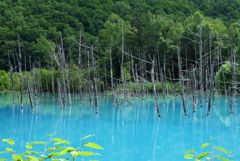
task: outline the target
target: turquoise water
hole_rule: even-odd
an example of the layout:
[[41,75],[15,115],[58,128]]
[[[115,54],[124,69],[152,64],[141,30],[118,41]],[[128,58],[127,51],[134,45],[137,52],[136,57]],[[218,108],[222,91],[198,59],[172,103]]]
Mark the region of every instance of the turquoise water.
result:
[[[78,95],[72,95],[73,104],[71,106],[67,104],[66,110],[61,110],[56,98],[49,94],[44,94],[40,96],[38,105],[34,105],[35,111],[33,112],[25,99],[23,111],[18,104],[12,105],[12,94],[8,92],[4,93],[0,93],[0,125],[1,129],[0,136],[1,139],[12,138],[16,143],[13,148],[20,154],[26,150],[25,145],[33,141],[48,141],[50,137],[46,134],[56,132],[55,137],[64,138],[72,143],[67,146],[80,147],[81,143],[80,139],[88,135],[94,134],[95,136],[88,138],[85,142],[94,142],[102,146],[105,150],[93,150],[103,156],[86,157],[82,159],[88,160],[95,159],[103,161],[185,161],[184,152],[193,148],[199,153],[207,151],[212,151],[210,147],[202,149],[200,148],[203,143],[210,142],[210,137],[216,137],[212,142],[214,146],[219,146],[229,150],[234,150],[233,160],[240,160],[240,115],[237,101],[233,106],[234,114],[230,114],[229,105],[228,100],[222,97],[216,97],[210,116],[206,116],[207,111],[206,107],[207,103],[201,108],[197,108],[197,113],[192,113],[190,100],[187,104],[188,112],[188,117],[184,116],[181,101],[178,97],[175,102],[170,96],[164,104],[160,96],[159,101],[162,118],[158,118],[155,110],[153,97],[149,96],[144,100],[137,98],[133,100],[132,104],[126,105],[121,97],[121,109],[117,109],[113,103],[113,99],[111,95],[99,95],[99,114],[95,114],[94,108],[90,108],[89,101],[87,96],[83,97],[84,101],[80,104]],[[7,143],[0,143],[0,151],[4,151],[6,147],[9,147]],[[0,154],[0,158],[12,159],[10,155]],[[228,156],[216,151],[214,154],[228,158]],[[38,150],[44,149],[40,145],[32,148]],[[91,149],[83,148],[86,151]]]

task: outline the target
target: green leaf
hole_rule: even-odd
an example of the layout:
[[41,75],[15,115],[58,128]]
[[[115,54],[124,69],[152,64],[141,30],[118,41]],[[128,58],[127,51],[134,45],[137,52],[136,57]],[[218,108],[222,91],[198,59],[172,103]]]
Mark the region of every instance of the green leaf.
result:
[[64,155],[72,151],[73,150],[64,150],[59,153],[62,155]]
[[59,152],[56,152],[48,154],[48,157],[60,156],[63,155]]
[[207,147],[208,146],[212,144],[208,143],[205,143],[203,144],[202,144],[201,148]]
[[77,150],[75,148],[71,147],[66,147],[67,150]]
[[60,152],[56,152],[48,154],[48,157],[61,156],[66,154],[74,150],[75,150],[75,149],[71,147],[67,147],[66,149]]
[[184,157],[186,159],[194,159],[195,157],[195,155],[189,154],[185,154]]
[[210,136],[210,140],[216,139],[218,137],[214,137]]
[[32,161],[37,161],[40,160],[36,157],[32,156],[24,156],[27,158],[31,160]]
[[94,136],[96,135],[93,134],[91,135],[89,135],[83,138],[83,139],[81,137],[81,140],[84,140],[87,138]]
[[100,155],[100,154],[92,152],[85,152],[81,151],[83,152],[77,152],[76,156],[77,155],[86,156],[99,155]]
[[103,149],[101,146],[95,143],[88,143],[84,144],[84,146],[93,148],[98,149]]
[[66,149],[66,147],[50,147],[52,148],[48,148],[47,151],[58,150]]
[[66,140],[58,138],[54,138],[53,141],[57,141],[58,142],[54,144],[59,144],[63,143],[70,144],[70,142]]
[[0,159],[0,161],[6,160],[8,159]]
[[185,153],[195,152],[193,148],[192,150],[186,151]]
[[6,148],[6,151],[1,151],[0,153],[4,153],[15,152],[14,150],[10,148]]
[[56,131],[52,134],[46,134],[49,136],[54,136],[57,132]]
[[39,154],[41,152],[31,151],[26,151],[26,152],[21,154],[21,155],[32,154]]
[[196,157],[196,159],[200,159],[205,157],[211,154],[210,152],[204,152],[206,153],[201,153],[200,155]]
[[229,154],[229,151],[228,151],[223,148],[219,147],[215,147],[213,148],[223,152],[227,154]]
[[28,144],[25,146],[27,149],[31,149],[32,148],[32,144]]
[[231,161],[225,158],[216,156],[215,158],[220,159],[224,161]]
[[12,156],[13,159],[18,161],[19,159],[21,161],[22,159],[22,157],[20,155],[14,154]]
[[14,145],[15,143],[13,140],[9,139],[2,139],[2,142],[6,142],[10,144],[10,145]]
[[16,152],[14,150],[10,148],[6,148],[6,152]]

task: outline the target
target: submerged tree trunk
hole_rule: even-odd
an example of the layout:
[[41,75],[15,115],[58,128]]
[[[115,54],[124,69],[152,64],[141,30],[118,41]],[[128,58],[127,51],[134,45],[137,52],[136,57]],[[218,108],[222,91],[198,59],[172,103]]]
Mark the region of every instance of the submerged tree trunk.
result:
[[23,89],[22,85],[23,87],[22,80],[22,67],[21,58],[21,54],[20,39],[20,35],[18,35],[18,52],[19,50],[18,57],[18,66],[19,70],[20,84],[20,107],[23,108],[23,90],[22,87]]
[[215,63],[211,64],[210,69],[210,89],[209,93],[208,106],[208,110],[207,115],[210,115],[211,106],[213,101],[214,93],[213,89],[214,87],[213,70],[214,72],[214,64]]
[[202,56],[203,50],[202,33],[202,17],[200,17],[200,21],[199,34],[199,48],[200,64],[199,63],[200,67],[199,65],[200,71],[200,75],[199,73],[200,79],[199,81],[200,85],[200,107],[202,107],[202,103],[203,91],[203,60]]
[[195,68],[193,64],[191,64],[190,71],[190,84],[192,96],[192,101],[193,111],[195,114],[196,110],[196,100],[197,102],[196,98],[197,100],[196,95],[196,79],[195,72]]
[[98,96],[97,87],[97,80],[95,70],[95,60],[93,51],[93,47],[92,45],[90,49],[91,57],[92,65],[93,79],[93,87],[94,97],[95,109],[96,115],[98,112],[98,98],[97,94]]
[[52,74],[51,72],[52,76],[52,93],[54,96],[55,92],[54,79],[54,73],[53,62],[51,60],[51,64]]
[[228,92],[228,96],[230,111],[230,113],[233,113],[233,101],[232,90],[230,86],[229,85]]
[[184,82],[182,74],[181,60],[180,53],[180,49],[178,49],[178,71],[179,77],[180,91],[181,95],[182,103],[184,114],[186,117],[187,115],[186,105],[185,103],[184,88]]
[[165,97],[166,93],[165,88],[165,84],[163,76],[163,72],[161,68],[160,71],[160,77],[162,88],[163,100],[165,104],[166,98]]
[[232,76],[232,86],[233,92],[232,97],[233,95],[234,102],[236,102],[237,88],[237,81],[236,77],[237,79],[236,70],[236,48],[233,52],[233,58],[232,67],[233,71]]
[[112,96],[114,93],[114,89],[113,76],[112,62],[112,53],[111,48],[109,52],[110,56],[110,72],[111,80],[111,84]]
[[27,78],[27,88],[28,96],[31,108],[32,112],[34,111],[34,107],[33,106],[31,92],[30,88],[29,75]]
[[13,68],[11,64],[10,71],[10,75],[12,87],[12,94],[13,104],[15,104],[15,100],[14,87],[14,79]]
[[157,113],[158,117],[161,117],[159,106],[157,93],[156,92],[155,81],[154,77],[155,73],[154,72],[155,64],[155,60],[153,60],[152,63],[151,76],[152,86],[154,94],[155,102],[155,106]]

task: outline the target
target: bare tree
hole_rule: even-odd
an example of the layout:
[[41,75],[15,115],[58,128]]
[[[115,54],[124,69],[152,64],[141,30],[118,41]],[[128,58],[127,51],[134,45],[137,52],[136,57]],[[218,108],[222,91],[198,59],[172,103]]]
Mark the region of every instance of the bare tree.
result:
[[22,77],[22,68],[21,55],[21,51],[20,40],[20,36],[18,33],[18,58],[17,56],[18,60],[18,65],[19,71],[20,85],[20,107],[23,108],[23,85],[22,82],[23,84]]

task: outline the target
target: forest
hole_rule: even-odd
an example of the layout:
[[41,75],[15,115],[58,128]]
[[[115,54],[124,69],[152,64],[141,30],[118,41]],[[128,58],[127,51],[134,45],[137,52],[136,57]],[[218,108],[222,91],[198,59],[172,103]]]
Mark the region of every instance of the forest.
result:
[[196,95],[202,95],[204,91],[210,91],[214,90],[221,93],[236,95],[238,91],[240,70],[238,66],[240,50],[240,0],[234,0],[154,0],[124,0],[120,1],[112,0],[63,0],[59,1],[53,0],[46,1],[40,0],[2,0],[0,4],[0,38],[0,68],[1,72],[0,79],[0,91],[28,90],[37,88],[42,92],[50,92],[54,93],[63,90],[65,94],[73,92],[91,92],[97,95],[97,91],[104,91],[123,90],[126,97],[127,88],[138,93],[143,91],[167,93],[179,91],[183,97],[185,92],[193,94],[193,101]]

